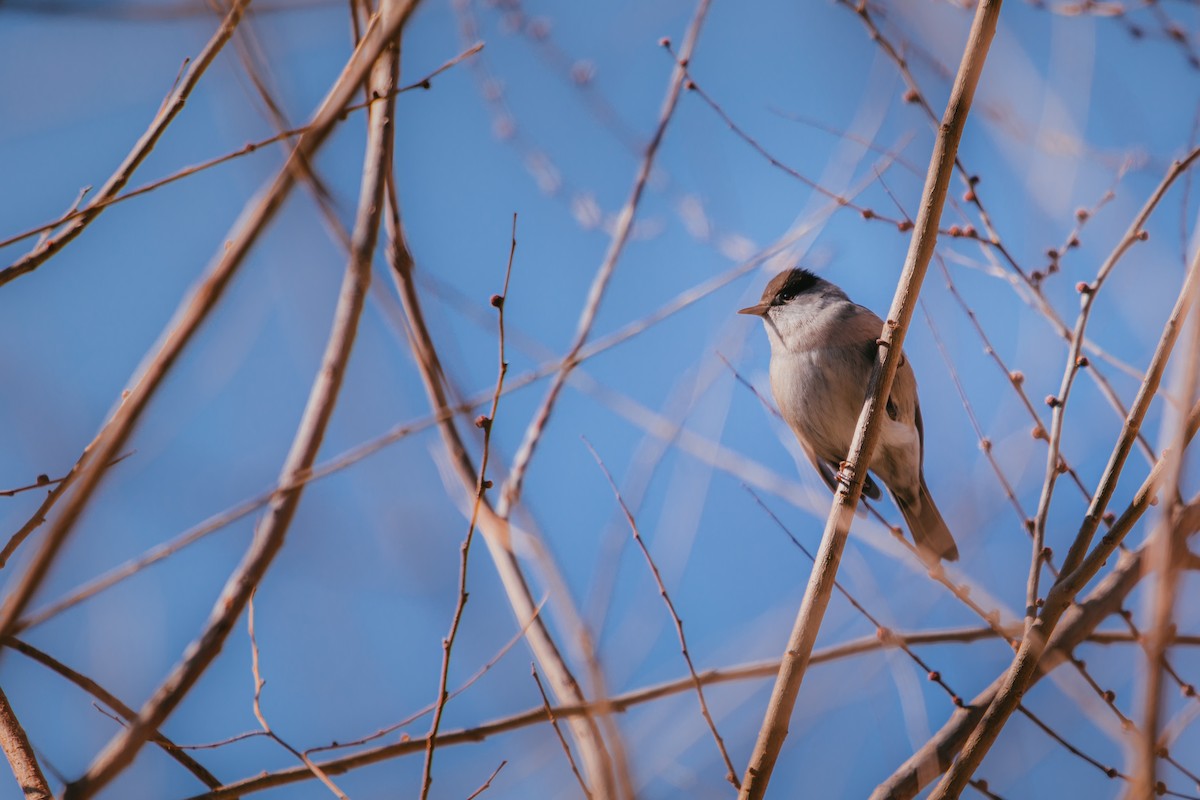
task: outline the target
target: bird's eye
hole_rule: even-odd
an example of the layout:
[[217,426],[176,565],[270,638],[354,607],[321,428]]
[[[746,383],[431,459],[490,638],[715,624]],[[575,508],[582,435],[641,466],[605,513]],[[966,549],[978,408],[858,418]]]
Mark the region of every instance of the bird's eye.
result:
[[795,293],[790,290],[785,290],[778,293],[776,299],[777,304],[785,304],[795,297]]

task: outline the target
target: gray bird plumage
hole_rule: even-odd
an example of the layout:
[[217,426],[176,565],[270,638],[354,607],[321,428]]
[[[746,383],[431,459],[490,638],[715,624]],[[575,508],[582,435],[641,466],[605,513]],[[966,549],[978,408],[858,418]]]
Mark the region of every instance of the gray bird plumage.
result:
[[[738,312],[762,317],[771,346],[770,375],[772,391],[781,413],[826,484],[836,489],[835,476],[848,452],[876,356],[876,341],[883,329],[883,321],[870,310],[852,302],[840,288],[800,268],[783,271],[768,283],[760,303]],[[927,488],[923,474],[923,427],[914,372],[905,358],[896,373],[870,470],[888,487],[918,547],[925,555],[952,561],[959,558],[955,542]],[[875,500],[880,492],[868,475],[863,492]]]

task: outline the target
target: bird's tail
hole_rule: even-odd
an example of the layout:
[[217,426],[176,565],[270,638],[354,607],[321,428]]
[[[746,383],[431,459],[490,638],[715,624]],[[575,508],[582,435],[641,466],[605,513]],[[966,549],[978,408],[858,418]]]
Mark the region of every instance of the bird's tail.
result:
[[896,496],[897,504],[904,517],[918,549],[947,561],[954,561],[958,559],[958,551],[954,540],[930,494],[922,475],[919,494],[916,503],[909,503]]

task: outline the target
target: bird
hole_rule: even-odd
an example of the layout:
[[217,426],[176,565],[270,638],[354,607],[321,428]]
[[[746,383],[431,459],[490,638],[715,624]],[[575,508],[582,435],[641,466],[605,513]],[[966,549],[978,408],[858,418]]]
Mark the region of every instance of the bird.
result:
[[[884,322],[872,311],[851,301],[840,287],[799,266],[779,273],[767,284],[759,303],[737,312],[762,318],[771,347],[769,373],[772,393],[782,415],[824,482],[835,492],[841,465],[847,456],[875,362]],[[902,514],[922,558],[930,562],[958,560],[957,545],[929,491],[923,473],[924,431],[913,368],[902,356],[885,408],[886,416],[871,464],[871,472],[884,483]],[[862,492],[873,500],[880,498],[880,490],[868,473]]]

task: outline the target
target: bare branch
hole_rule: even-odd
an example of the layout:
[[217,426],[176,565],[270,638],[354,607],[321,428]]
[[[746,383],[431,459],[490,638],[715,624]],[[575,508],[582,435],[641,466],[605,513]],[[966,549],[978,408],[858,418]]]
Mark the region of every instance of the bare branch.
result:
[[568,761],[571,771],[587,800],[593,800],[593,795],[579,771],[569,745],[562,733],[553,710],[536,669],[536,665],[531,663],[531,673],[540,694],[547,719],[551,724],[562,749]]
[[28,739],[4,692],[0,689],[0,747],[3,751],[26,800],[51,800],[52,794]]
[[959,70],[933,150],[914,232],[893,303],[881,336],[881,348],[847,459],[848,483],[840,483],[829,514],[816,562],[797,616],[740,793],[741,800],[760,800],[764,795],[788,729],[790,718],[835,579],[837,570],[880,429],[880,421],[902,353],[903,342],[927,267],[936,245],[939,222],[961,135],[1000,12],[1001,0],[983,0],[978,5]]
[[[814,652],[812,658],[814,664],[827,663],[905,643],[909,644],[964,643],[995,636],[989,629],[954,629],[911,634],[895,633],[886,641],[870,636]],[[547,719],[545,706],[540,705],[522,712],[475,727],[439,734],[438,747],[475,743],[502,733],[544,723]],[[386,760],[425,752],[425,739],[421,737],[384,745],[354,754],[318,763],[327,774],[336,775]],[[248,794],[312,779],[312,773],[302,766],[236,781],[213,791],[193,796],[190,800],[227,800]],[[607,698],[604,702],[606,710],[619,712],[672,695],[694,691],[693,679],[689,675],[671,681]],[[779,661],[773,660],[726,668],[699,672],[700,683],[706,685],[772,677],[778,672]],[[557,719],[567,719],[593,716],[600,710],[595,705],[579,704],[554,706],[551,711]]]
[[[1163,460],[1159,459],[1134,501],[1090,554],[1084,557],[1115,488],[1126,459],[1138,436],[1143,419],[1157,391],[1167,361],[1192,300],[1192,288],[1200,276],[1200,255],[1198,251],[1189,267],[1180,293],[1168,318],[1146,374],[1095,494],[1061,570],[1061,575],[1047,595],[1041,612],[1028,631],[1009,669],[999,680],[999,688],[966,744],[960,757],[944,777],[932,796],[940,800],[959,795],[995,740],[1036,674],[1039,660],[1055,627],[1077,593],[1096,575],[1157,491]],[[1195,418],[1195,408],[1189,420],[1189,431]]]
[[[138,713],[89,677],[85,676],[42,651],[23,641],[11,636],[5,639],[4,644],[63,677],[113,710],[120,719],[129,722],[135,719]],[[209,788],[215,788],[221,786],[221,781],[173,742],[156,730],[151,735],[149,740],[160,748],[194,775]]]

